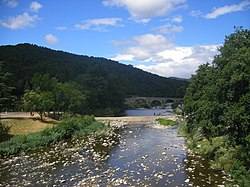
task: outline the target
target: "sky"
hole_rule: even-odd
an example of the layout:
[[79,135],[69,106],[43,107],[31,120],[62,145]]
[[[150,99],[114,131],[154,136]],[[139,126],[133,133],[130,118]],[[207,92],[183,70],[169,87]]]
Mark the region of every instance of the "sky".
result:
[[224,43],[225,37],[235,31],[234,26],[242,26],[246,29],[249,29],[250,23],[250,0],[72,0],[39,0],[35,1],[29,0],[0,0],[0,45],[15,45],[21,43],[29,43],[76,54],[108,58],[128,65],[132,65],[143,70],[166,77],[171,77],[190,78],[195,72],[200,64],[212,62],[214,55],[218,54],[218,48]]

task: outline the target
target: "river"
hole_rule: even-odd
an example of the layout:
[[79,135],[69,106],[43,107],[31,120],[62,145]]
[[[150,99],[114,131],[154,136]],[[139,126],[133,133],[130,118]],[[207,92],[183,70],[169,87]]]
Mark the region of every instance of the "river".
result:
[[36,151],[11,157],[0,160],[0,186],[156,186],[215,186],[228,184],[232,184],[229,178],[222,172],[210,169],[208,162],[205,158],[196,156],[188,152],[185,146],[185,139],[177,135],[177,126],[173,127],[161,127],[153,125],[148,125],[139,124],[126,126],[111,131],[105,135],[90,136],[80,140],[74,140],[62,142],[56,145]]

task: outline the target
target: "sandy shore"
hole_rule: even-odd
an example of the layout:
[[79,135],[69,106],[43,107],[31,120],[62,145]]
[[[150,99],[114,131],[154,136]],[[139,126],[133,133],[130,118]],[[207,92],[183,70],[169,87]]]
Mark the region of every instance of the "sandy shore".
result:
[[[129,124],[143,124],[154,123],[156,119],[161,118],[173,120],[177,120],[178,118],[178,116],[126,116],[122,117],[96,117],[94,118],[98,121],[106,122],[110,122],[111,125],[120,124],[120,125]],[[36,118],[40,116],[36,113],[34,113],[34,116],[30,116],[30,113],[26,112],[11,112],[7,113],[0,113],[0,119],[4,119],[19,118]]]

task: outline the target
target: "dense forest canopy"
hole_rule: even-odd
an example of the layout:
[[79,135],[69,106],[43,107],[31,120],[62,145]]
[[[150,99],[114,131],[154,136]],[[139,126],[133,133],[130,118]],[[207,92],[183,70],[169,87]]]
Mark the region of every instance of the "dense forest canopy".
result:
[[246,180],[250,178],[250,91],[250,30],[240,28],[236,28],[236,32],[226,37],[224,45],[219,50],[220,54],[215,57],[212,64],[204,64],[200,66],[195,75],[192,76],[184,98],[184,112],[188,119],[187,126],[187,131],[195,137],[201,134],[207,138],[212,144],[215,137],[224,137],[223,139],[227,140],[223,147],[214,150],[214,159],[221,160],[228,157],[228,161],[230,164],[229,171],[238,179],[242,186],[250,186],[250,180]]
[[[69,94],[77,95],[73,90],[72,93],[66,93],[67,89],[75,90],[76,89],[81,92],[82,96],[80,99],[84,99],[82,106],[76,110],[86,111],[83,113],[102,113],[104,110],[108,113],[118,112],[123,106],[124,98],[134,95],[141,96],[178,97],[183,97],[185,89],[188,83],[186,80],[179,80],[175,78],[165,78],[141,70],[128,65],[121,64],[117,62],[103,58],[91,57],[73,54],[61,51],[57,51],[29,44],[20,44],[13,46],[0,46],[0,59],[3,63],[3,71],[11,73],[12,75],[8,82],[9,86],[15,87],[14,94],[17,98],[21,98],[25,94],[25,90],[35,91],[40,94],[43,92],[51,91],[59,89],[68,100],[73,96]],[[26,92],[26,100],[29,94],[35,94]],[[52,78],[56,83],[51,83]],[[70,103],[67,104],[71,107]]]

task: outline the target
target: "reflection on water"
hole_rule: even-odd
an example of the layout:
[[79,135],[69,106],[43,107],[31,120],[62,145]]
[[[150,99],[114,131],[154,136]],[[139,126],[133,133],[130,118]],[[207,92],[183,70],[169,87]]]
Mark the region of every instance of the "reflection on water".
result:
[[187,156],[183,138],[177,135],[177,127],[165,128],[154,128],[141,125],[136,125],[112,131],[105,135],[91,136],[83,140],[76,140],[62,143],[34,152],[0,160],[0,186],[71,186],[75,185],[90,186],[190,186],[214,186],[231,183],[225,175],[221,172],[215,172],[209,168],[208,161],[203,158],[192,155]]

